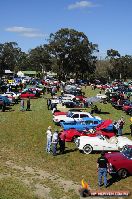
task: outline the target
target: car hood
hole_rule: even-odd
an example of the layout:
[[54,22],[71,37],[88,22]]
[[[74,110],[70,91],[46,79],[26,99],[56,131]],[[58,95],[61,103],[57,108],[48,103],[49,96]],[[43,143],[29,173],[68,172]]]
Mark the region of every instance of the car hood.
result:
[[109,119],[102,122],[102,123],[96,126],[96,129],[97,131],[103,129],[107,128],[111,123],[112,125],[112,120]]
[[105,154],[105,157],[110,161],[119,161],[120,159],[120,161],[124,159],[126,159],[126,157],[120,152],[113,152]]

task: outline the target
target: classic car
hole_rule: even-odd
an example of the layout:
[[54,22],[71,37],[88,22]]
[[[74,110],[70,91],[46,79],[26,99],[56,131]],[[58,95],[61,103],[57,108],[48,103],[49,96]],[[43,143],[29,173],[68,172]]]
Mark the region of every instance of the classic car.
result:
[[101,135],[99,135],[95,137],[81,136],[80,137],[76,139],[76,144],[79,150],[84,152],[85,154],[89,154],[93,152],[94,151],[103,151],[101,150],[108,151],[120,151],[124,146],[128,144],[128,145],[132,145],[132,140],[131,140],[126,137],[121,136],[117,137],[114,136],[109,139]]
[[87,136],[94,137],[98,135],[102,135],[108,138],[110,138],[114,136],[115,136],[115,132],[107,130],[106,128],[113,122],[109,120],[107,120],[103,122],[94,129],[87,130],[81,131],[77,131],[79,130],[73,129],[74,128],[68,130],[64,130],[63,133],[65,133],[67,143],[68,142],[73,142],[71,141],[75,142],[76,138],[80,137],[81,136]]
[[132,145],[126,145],[120,152],[116,152],[106,153],[105,156],[108,160],[108,163],[109,167],[108,171],[113,177],[113,175],[118,177],[121,178],[125,178],[129,175],[132,175]]
[[0,100],[3,100],[6,106],[10,106],[11,104],[10,100],[5,96],[0,95]]
[[101,124],[102,120],[99,120],[93,117],[94,118],[90,118],[86,117],[87,118],[82,118],[82,121],[78,121],[64,122],[60,122],[61,127],[65,130],[71,129],[75,129],[79,131],[87,130],[95,128],[98,124]]
[[[57,124],[59,124],[61,122],[67,122],[78,121],[82,121],[82,120],[84,117],[93,118],[93,116],[89,113],[87,112],[77,112],[73,113],[75,112],[69,112],[71,113],[67,112],[69,113],[65,115],[53,116],[53,121]],[[95,118],[96,118],[100,120],[101,120],[101,118],[97,116],[94,117]]]
[[14,98],[15,103],[18,103],[18,101],[20,98],[20,93],[11,92],[10,92],[3,93],[9,97],[13,96]]
[[61,111],[58,110],[54,112],[54,116],[61,115],[65,115],[69,112],[81,112],[86,109],[78,108],[72,108],[74,109],[69,109],[67,112]]
[[37,98],[35,94],[29,91],[24,91],[26,92],[22,92],[20,96],[20,98],[30,98],[28,97],[33,98]]

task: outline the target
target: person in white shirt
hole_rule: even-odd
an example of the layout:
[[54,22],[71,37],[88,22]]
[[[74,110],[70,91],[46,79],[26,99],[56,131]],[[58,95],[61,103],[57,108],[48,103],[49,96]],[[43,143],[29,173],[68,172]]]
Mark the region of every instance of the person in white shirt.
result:
[[52,134],[51,128],[52,130],[51,126],[49,126],[46,132],[47,138],[47,143],[46,150],[49,154],[50,152],[51,148]]

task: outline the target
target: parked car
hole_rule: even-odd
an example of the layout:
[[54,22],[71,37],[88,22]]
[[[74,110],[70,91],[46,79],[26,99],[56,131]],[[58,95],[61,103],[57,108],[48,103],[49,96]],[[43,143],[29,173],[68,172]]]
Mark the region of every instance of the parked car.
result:
[[18,101],[20,98],[20,93],[11,92],[10,92],[3,93],[9,97],[13,96],[15,104],[16,103],[18,103]]
[[30,98],[28,97],[33,98],[38,98],[35,96],[37,95],[29,91],[24,91],[26,92],[22,92],[20,96],[20,98]]
[[108,151],[120,151],[124,146],[128,144],[128,145],[132,145],[132,140],[131,140],[126,137],[121,136],[117,137],[112,137],[109,139],[101,135],[99,135],[95,137],[82,136],[76,139],[76,144],[79,150],[84,152],[85,154],[89,154],[93,152],[94,151],[103,151],[101,150]]
[[72,128],[72,129],[62,131],[64,132],[66,137],[66,141],[72,142],[70,141],[75,141],[76,139],[77,138],[81,136],[87,136],[94,137],[98,135],[102,135],[108,138],[110,138],[114,136],[115,136],[115,132],[107,130],[106,128],[108,128],[108,127],[112,122],[112,120],[106,120],[101,123],[102,124],[96,125],[98,126],[94,129],[86,130],[82,131],[78,131],[78,130]]
[[0,95],[0,100],[3,100],[6,106],[10,106],[11,104],[10,100],[5,96]]
[[65,115],[69,112],[81,112],[85,109],[77,108],[72,108],[74,109],[69,109],[68,112],[58,111],[60,110],[58,110],[53,113],[55,115],[53,116],[61,115]]
[[[87,112],[77,112],[73,113],[75,112],[71,112],[66,115],[53,116],[53,121],[57,124],[59,124],[61,122],[71,122],[78,121],[82,121],[82,120],[84,117],[93,118],[93,116],[89,113]],[[94,117],[95,118],[101,120],[101,118],[97,116]]]
[[75,129],[79,131],[87,130],[95,128],[98,124],[101,124],[102,120],[99,120],[93,117],[94,118],[90,118],[86,117],[87,118],[82,118],[82,121],[78,121],[64,122],[60,122],[61,127],[65,130],[71,129]]
[[116,175],[120,178],[125,178],[129,175],[132,175],[132,145],[128,145],[124,147],[120,152],[116,152],[106,153],[105,156],[108,160],[109,164],[109,167],[108,172],[112,175]]

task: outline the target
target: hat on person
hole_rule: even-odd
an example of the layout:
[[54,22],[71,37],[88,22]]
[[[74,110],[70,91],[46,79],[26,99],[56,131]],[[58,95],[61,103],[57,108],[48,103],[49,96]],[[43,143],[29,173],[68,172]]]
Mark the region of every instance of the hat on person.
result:
[[48,130],[51,130],[53,128],[50,126],[49,125]]

